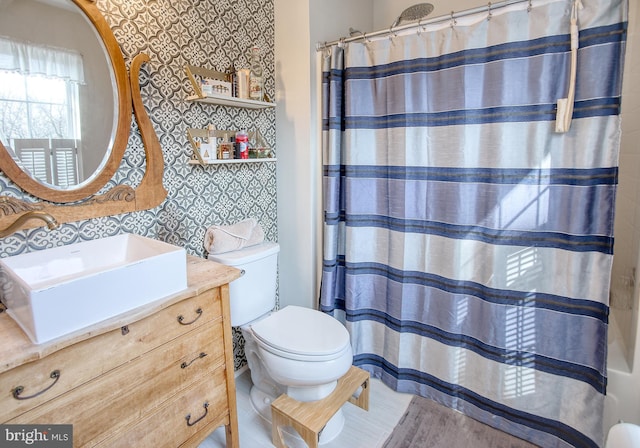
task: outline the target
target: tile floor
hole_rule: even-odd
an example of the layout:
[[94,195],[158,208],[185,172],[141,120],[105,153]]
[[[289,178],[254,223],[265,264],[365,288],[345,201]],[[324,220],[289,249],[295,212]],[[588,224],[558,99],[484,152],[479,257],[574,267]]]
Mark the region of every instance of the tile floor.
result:
[[[370,408],[368,412],[348,403],[343,408],[346,420],[344,428],[338,437],[329,443],[323,444],[321,448],[378,448],[382,446],[399,420],[405,412],[413,395],[394,392],[378,380],[372,378],[370,393]],[[273,447],[271,440],[271,426],[254,411],[249,399],[250,379],[249,371],[246,371],[236,378],[238,417],[241,448],[264,448]],[[225,436],[224,427],[220,427],[201,444],[199,448],[225,448]],[[291,448],[302,448],[307,446],[302,440],[291,438],[287,440]]]

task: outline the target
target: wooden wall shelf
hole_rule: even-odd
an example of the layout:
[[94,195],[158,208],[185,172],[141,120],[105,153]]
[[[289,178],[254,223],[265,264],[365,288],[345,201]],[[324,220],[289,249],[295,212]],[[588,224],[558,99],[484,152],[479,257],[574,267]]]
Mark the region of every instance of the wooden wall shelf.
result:
[[[197,141],[207,140],[209,137],[209,131],[206,129],[199,129],[187,128],[187,136],[192,148],[192,155],[187,164],[212,165],[226,164],[233,163],[245,163],[266,162],[275,161],[275,157],[269,157],[242,159],[204,159],[201,155],[198,149]],[[266,142],[261,134],[258,130],[248,132],[249,142],[253,143],[253,148],[264,148],[268,149]],[[218,129],[213,131],[216,138],[220,139],[226,137],[235,136],[236,130],[220,130]],[[270,155],[275,155],[270,150]]]
[[192,95],[186,98],[189,101],[235,107],[250,109],[261,109],[275,107],[275,103],[238,98],[214,94],[210,96],[200,97],[196,95]]
[[254,158],[250,159],[220,159],[208,162],[201,162],[197,160],[193,159],[189,160],[188,164],[193,165],[200,165],[204,166],[211,165],[246,163],[272,162],[278,161],[276,158]]
[[[205,95],[202,90],[200,84],[200,80],[206,78],[223,81],[229,81],[227,73],[217,71],[191,65],[185,65],[185,71],[187,76],[193,87],[195,94],[187,97],[186,100],[190,101],[227,106],[251,109],[259,109],[275,107],[275,103],[268,101],[261,101],[239,98],[225,95],[215,94]],[[263,99],[269,100],[266,94]]]

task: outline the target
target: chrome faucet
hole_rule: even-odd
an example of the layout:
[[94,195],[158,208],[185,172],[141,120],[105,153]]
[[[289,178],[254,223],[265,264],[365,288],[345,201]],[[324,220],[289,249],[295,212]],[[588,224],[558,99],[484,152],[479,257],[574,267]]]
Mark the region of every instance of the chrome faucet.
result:
[[21,225],[25,222],[31,219],[39,219],[45,222],[47,226],[50,230],[56,229],[60,225],[57,221],[53,216],[48,213],[41,211],[28,211],[20,216],[12,223],[6,228],[0,231],[0,238],[3,238],[13,233],[18,230]]

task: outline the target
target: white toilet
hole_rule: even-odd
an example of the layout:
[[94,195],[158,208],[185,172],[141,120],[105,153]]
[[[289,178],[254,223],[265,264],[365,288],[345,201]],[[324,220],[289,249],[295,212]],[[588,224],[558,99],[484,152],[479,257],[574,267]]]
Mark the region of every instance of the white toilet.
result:
[[[338,379],[346,373],[352,364],[353,356],[349,335],[345,327],[335,319],[319,311],[290,305],[273,313],[276,297],[278,244],[267,242],[261,244],[222,254],[208,255],[211,260],[241,269],[244,275],[230,284],[231,326],[240,326],[246,342],[245,352],[252,379],[251,400],[254,407],[265,419],[271,420],[271,403],[283,392],[300,401],[314,401],[324,398],[334,390]],[[321,434],[319,443],[327,443],[338,435],[345,423],[341,409],[327,424]]]

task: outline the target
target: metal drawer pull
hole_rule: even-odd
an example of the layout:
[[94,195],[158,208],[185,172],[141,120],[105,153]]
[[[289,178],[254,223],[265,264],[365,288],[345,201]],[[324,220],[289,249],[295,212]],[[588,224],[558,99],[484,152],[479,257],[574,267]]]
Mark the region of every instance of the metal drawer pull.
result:
[[201,308],[199,308],[195,311],[198,315],[195,319],[189,322],[183,322],[184,318],[181,314],[177,318],[178,322],[182,325],[190,325],[197,321],[202,315],[203,312]]
[[209,403],[205,402],[203,406],[205,410],[204,414],[194,421],[190,423],[191,414],[189,414],[185,417],[187,422],[187,426],[192,426],[199,422],[201,420],[207,415],[208,411]]
[[189,366],[195,361],[208,355],[202,351],[197,357],[193,359],[189,362],[182,362],[180,366],[183,369]]
[[24,390],[24,386],[18,386],[13,389],[13,397],[18,400],[24,400],[33,398],[38,396],[42,394],[52,388],[56,383],[60,377],[60,370],[55,370],[50,373],[50,378],[55,380],[49,386],[42,390],[32,395],[28,396],[20,396]]

